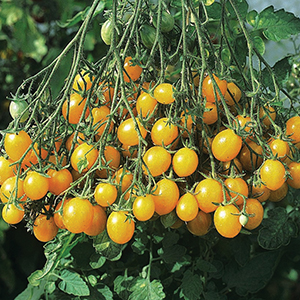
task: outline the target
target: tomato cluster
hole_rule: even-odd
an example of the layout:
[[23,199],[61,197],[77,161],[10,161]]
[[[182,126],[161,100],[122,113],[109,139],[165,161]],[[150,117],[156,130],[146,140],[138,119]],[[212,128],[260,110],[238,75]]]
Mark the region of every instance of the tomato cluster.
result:
[[[128,52],[120,53],[105,70],[88,64],[80,70],[71,83],[70,93],[63,96],[54,105],[50,95],[28,103],[24,100],[13,101],[10,110],[14,120],[5,131],[1,144],[0,169],[0,197],[3,204],[2,217],[8,224],[16,224],[24,219],[38,240],[45,242],[54,238],[59,230],[67,230],[75,234],[84,233],[90,236],[96,236],[105,230],[113,242],[120,244],[127,243],[133,237],[136,222],[155,222],[166,215],[170,216],[167,226],[173,229],[185,226],[193,235],[202,236],[214,228],[224,237],[233,238],[243,230],[255,230],[261,223],[268,203],[281,201],[287,194],[289,188],[300,189],[300,116],[294,114],[284,120],[280,110],[266,94],[252,95],[241,82],[232,76],[233,72],[210,68],[204,71],[194,62],[180,70],[182,76],[173,81],[157,74],[166,74],[157,68],[155,57],[152,64],[147,64],[147,57],[139,58],[133,47]],[[174,20],[170,13],[162,10],[162,18],[158,24],[154,14],[151,24],[144,24],[141,29],[141,40],[147,54],[154,47],[157,25],[164,34],[174,29]],[[103,24],[101,32],[103,40],[108,45],[112,44],[114,30],[109,20]],[[145,35],[145,31],[152,31],[152,35]]]

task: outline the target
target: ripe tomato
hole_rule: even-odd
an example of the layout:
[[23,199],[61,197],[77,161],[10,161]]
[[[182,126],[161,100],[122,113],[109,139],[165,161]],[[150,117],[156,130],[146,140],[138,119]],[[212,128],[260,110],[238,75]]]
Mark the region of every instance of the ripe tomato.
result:
[[281,139],[273,139],[268,143],[272,152],[275,157],[276,155],[278,159],[283,159],[288,155],[290,151],[290,146],[289,148],[288,142],[285,141]]
[[146,129],[142,126],[138,119],[135,119],[137,123],[138,127],[138,129],[136,128],[134,120],[130,118],[121,123],[118,128],[117,130],[117,134],[119,141],[123,144],[125,144],[131,146],[138,145],[139,143],[140,138],[138,132],[138,130],[144,140],[147,134],[147,133]]
[[277,160],[267,159],[265,161],[261,167],[260,172],[260,177],[262,182],[268,189],[272,190],[276,190],[280,188],[282,186],[286,179],[285,172],[285,168],[283,164],[279,161]]
[[198,166],[199,159],[197,154],[193,149],[189,149],[189,148],[184,147],[180,149],[174,154],[172,161],[172,164],[174,172],[180,177],[184,177],[189,176],[195,172]]
[[287,182],[284,182],[281,187],[276,190],[270,191],[270,195],[268,199],[268,201],[273,202],[278,202],[284,199],[287,195],[289,186],[288,186]]
[[71,172],[67,169],[56,170],[52,169],[48,169],[47,173],[50,177],[49,179],[48,177],[49,187],[49,192],[55,195],[59,195],[66,191],[70,186],[73,181],[73,178]]
[[84,230],[84,233],[90,236],[95,236],[101,233],[105,230],[107,218],[105,210],[100,206],[98,205],[94,205],[93,208],[93,216],[92,221],[90,225],[87,229]]
[[136,104],[136,109],[138,114],[144,118],[145,118],[153,113],[157,106],[157,100],[149,94],[145,92],[144,91],[138,98]]
[[208,125],[214,124],[218,119],[219,118],[218,111],[216,104],[211,102],[206,102],[205,106],[205,110],[203,114],[203,122]]
[[244,169],[248,171],[252,171],[257,169],[262,163],[263,159],[262,156],[263,150],[261,146],[256,143],[252,141],[248,141],[243,146],[238,157]]
[[265,185],[261,184],[259,185],[252,185],[251,196],[251,197],[256,199],[260,201],[260,202],[264,202],[268,200],[269,197],[271,192]]
[[5,157],[1,156],[0,157],[0,187],[4,182],[5,180],[11,177],[13,177],[17,170],[16,166],[14,165],[10,165],[14,162],[10,159],[6,159]]
[[86,143],[83,143],[77,147],[73,152],[71,156],[71,164],[74,170],[82,172],[85,172],[89,170],[95,163],[98,157],[99,153],[97,149],[92,145],[90,145]]
[[43,175],[35,171],[29,171],[26,176],[24,182],[24,191],[27,197],[28,197],[32,200],[38,200],[42,198],[46,195],[49,190],[49,179]]
[[239,102],[241,98],[242,93],[238,86],[234,83],[233,82],[229,82],[227,85],[227,90],[224,96],[226,103],[230,106],[232,106]]
[[300,162],[292,162],[288,164],[288,168],[289,174],[291,177],[292,178],[287,178],[287,184],[293,188],[298,189],[300,189]]
[[133,175],[130,171],[123,168],[123,167],[116,171],[116,172],[114,175],[114,180],[117,185],[121,186],[121,190],[123,194],[128,188],[129,188],[132,183],[133,179]]
[[[92,114],[93,120],[92,125],[94,129],[100,137],[102,135],[109,121],[110,116],[110,109],[106,106],[105,105],[100,107],[94,108],[92,110]],[[113,122],[110,121],[108,132],[108,133],[112,131],[113,127]]]
[[153,197],[155,204],[155,209],[156,213],[160,215],[164,215],[170,213],[176,206],[178,202],[179,198],[179,189],[176,183],[173,181],[169,179],[164,178],[157,182],[157,183],[153,190]]
[[108,176],[114,172],[119,168],[120,164],[121,157],[120,153],[115,147],[108,145],[106,145],[104,151],[104,157],[102,157],[102,165],[107,167],[100,170],[98,168],[96,171],[96,175],[100,178],[108,178]]
[[265,126],[268,127],[273,123],[270,123],[276,119],[276,111],[273,106],[268,105],[264,105],[266,106],[261,106],[259,110],[259,117]]
[[218,206],[213,203],[222,203],[224,199],[223,191],[223,187],[221,183],[220,182],[216,180],[211,178],[207,178],[199,182],[196,187],[195,192],[195,196],[198,202],[198,206],[203,212],[208,213],[212,212],[216,210]]
[[56,236],[58,231],[58,227],[56,225],[52,216],[48,218],[47,217],[46,215],[40,214],[35,220],[33,228],[33,232],[35,237],[40,241],[43,242],[47,242],[51,240]]
[[[217,100],[220,100],[221,98],[219,91],[215,88],[212,80],[210,76],[209,75],[205,77],[202,84],[202,97],[206,98],[207,102],[214,102],[216,101],[215,94],[217,95]],[[216,83],[219,88],[222,95],[224,96],[227,90],[227,84],[226,80],[221,80],[214,74],[213,73],[213,77]]]
[[296,143],[300,142],[300,116],[293,116],[295,117],[291,117],[286,123],[286,135],[292,139],[292,143],[296,144]]
[[243,171],[243,167],[239,159],[238,158],[234,158],[234,159],[229,161],[223,162],[222,162],[221,166],[222,170],[222,174],[229,175],[231,171],[232,168],[235,174],[237,174],[241,173]]
[[198,213],[199,209],[197,200],[195,196],[190,193],[185,193],[185,194],[181,196],[176,206],[176,213],[179,218],[183,221],[187,222],[192,220],[195,219]]
[[26,196],[23,189],[24,181],[19,178],[17,181],[17,176],[13,176],[5,180],[0,189],[0,196],[2,203],[7,203],[9,200],[20,199],[21,201],[25,201],[27,197]]
[[[250,230],[252,230],[258,227],[261,223],[263,219],[264,213],[264,209],[260,201],[259,201],[256,199],[250,198],[246,200],[246,207],[245,209],[247,214],[249,214],[248,221],[244,227]],[[242,205],[240,207],[242,210]]]
[[240,212],[238,208],[232,204],[224,206],[219,206],[217,209],[214,214],[214,222],[216,230],[218,231],[221,236],[228,238],[232,238],[238,235],[241,230],[242,225],[240,224],[239,219],[239,215],[238,215]]
[[131,78],[132,81],[136,81],[139,78],[142,73],[143,69],[137,64],[134,65],[132,61],[132,57],[129,56],[125,58],[124,64],[124,68],[125,72],[123,72],[124,77],[124,81],[129,83]]
[[124,244],[130,241],[133,236],[135,228],[135,224],[134,221],[128,218],[128,212],[124,211],[113,211],[108,217],[106,226],[107,232],[112,241],[118,244]]
[[2,213],[2,217],[5,222],[9,224],[16,224],[22,221],[22,220],[24,216],[24,210],[21,210],[16,206],[12,203],[7,203],[3,206]]
[[146,221],[150,219],[151,219],[154,214],[155,210],[155,204],[153,198],[154,197],[150,194],[145,194],[147,195],[135,197],[136,198],[133,203],[133,213],[136,219],[140,221]]
[[164,117],[157,120],[153,126],[151,130],[151,138],[154,144],[156,145],[160,145],[160,146],[164,144],[164,146],[170,145],[178,136],[178,127],[175,125],[171,124],[168,118]]
[[62,229],[66,229],[66,228],[63,222],[63,208],[62,210],[61,206],[66,204],[71,198],[65,198],[64,200],[60,201],[57,205],[55,209],[54,216],[53,214],[54,221],[58,228]]
[[72,144],[74,144],[74,149],[79,145],[85,142],[85,137],[83,133],[78,131],[77,136],[75,141],[75,132],[68,137],[68,138],[65,144],[68,151],[70,152],[71,150]]
[[[21,131],[17,133],[8,133],[5,135],[4,142],[4,148],[8,156],[14,161],[18,161],[25,153],[31,145],[32,141],[28,133],[22,130],[23,131]],[[30,152],[28,152],[23,161],[24,161],[28,160],[30,156]]]
[[117,188],[113,185],[109,183],[104,183],[100,182],[96,187],[94,193],[94,197],[96,201],[100,206],[105,207],[112,205],[115,202],[117,198],[118,193],[117,192]]
[[167,150],[160,146],[153,146],[147,150],[143,157],[143,161],[147,167],[148,169],[147,171],[146,166],[142,165],[144,171],[146,175],[148,175],[148,171],[149,170],[152,176],[155,177],[161,175],[168,170],[171,164],[171,159],[172,161],[171,155]]
[[91,226],[93,218],[94,209],[92,203],[88,199],[84,199],[77,197],[71,199],[63,205],[63,222],[67,230],[73,233],[79,233],[83,232]]
[[213,140],[212,145],[212,150],[214,157],[220,161],[226,161],[233,160],[239,153],[241,149],[242,145],[242,138],[236,134],[233,130],[229,129],[225,129],[217,134]]
[[[113,83],[105,82],[101,82],[100,81],[99,86],[101,89],[102,95],[104,99],[101,99],[100,103],[103,104],[110,105],[113,99],[114,95],[114,88],[112,84]],[[95,102],[98,103],[99,99]]]
[[192,220],[188,222],[187,223],[186,225],[188,229],[193,235],[200,236],[207,234],[210,228],[212,223],[212,219],[211,215],[200,210],[199,209],[197,216]]
[[[78,124],[83,114],[87,99],[82,98],[81,94],[76,93],[72,93],[74,94],[71,94],[69,99],[65,100],[62,107],[62,114],[65,119],[71,124]],[[87,106],[83,119],[86,119],[89,115],[89,109]]]
[[160,83],[154,90],[154,97],[157,101],[158,102],[162,104],[169,104],[174,102],[175,100],[174,96],[173,95],[173,90],[175,90],[175,88],[169,83]]
[[[245,180],[239,177],[233,178],[228,177],[224,182],[225,186],[229,189],[229,195],[227,191],[226,192],[226,196],[228,201],[229,201],[234,198],[236,198],[235,203],[238,205],[240,205],[244,203],[244,198],[246,198],[248,197],[249,193],[248,185],[247,184]],[[244,197],[243,199],[242,194]]]
[[76,75],[72,87],[75,92],[87,92],[92,86],[92,84],[94,80],[94,76],[91,75],[89,71],[85,70],[82,70]]
[[235,125],[237,125],[236,127],[240,129],[244,134],[249,134],[251,130],[251,128],[248,124],[252,122],[251,117],[243,115],[237,115],[235,121],[236,123],[236,120],[238,124]]
[[137,149],[135,148],[137,147],[126,145],[128,144],[123,144],[122,147],[122,153],[123,157],[134,158],[136,158],[138,153]]

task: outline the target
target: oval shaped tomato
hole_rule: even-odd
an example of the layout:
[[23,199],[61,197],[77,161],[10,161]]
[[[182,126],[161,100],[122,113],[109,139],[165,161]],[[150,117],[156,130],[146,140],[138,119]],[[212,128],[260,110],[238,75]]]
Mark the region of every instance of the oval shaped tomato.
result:
[[93,82],[95,78],[90,73],[88,70],[81,70],[75,77],[72,88],[73,88],[73,90],[80,93],[81,92],[86,92],[91,89],[92,85]]
[[89,170],[95,163],[98,157],[99,153],[99,152],[95,147],[95,146],[87,144],[88,143],[83,143],[77,147],[73,152],[71,156],[71,164],[74,170],[81,172],[85,172]]
[[21,201],[25,201],[27,197],[25,196],[23,185],[24,187],[24,181],[19,178],[17,180],[17,176],[13,176],[5,180],[0,189],[0,196],[2,203],[6,203],[10,200],[14,200],[18,199]]
[[16,224],[22,221],[22,220],[24,216],[24,210],[19,209],[17,206],[12,203],[7,203],[3,206],[2,213],[2,217],[5,222],[9,224]]
[[261,203],[256,199],[250,198],[246,200],[246,205],[245,210],[247,214],[249,214],[248,220],[245,226],[243,226],[247,229],[252,230],[258,227],[261,223],[263,219],[264,213],[264,209]]
[[241,91],[237,85],[233,82],[228,82],[227,86],[227,90],[224,96],[226,102],[229,106],[233,106],[234,105],[240,101],[242,95]]
[[20,118],[19,121],[20,122],[22,123],[26,121],[29,117],[29,113],[28,104],[25,100],[20,100],[22,101],[11,101],[9,107],[9,111],[13,119],[17,119]]
[[256,199],[260,201],[260,202],[264,202],[267,201],[270,195],[271,191],[263,184],[259,184],[255,185],[252,185],[251,193],[251,197]]
[[174,102],[175,100],[173,93],[173,91],[176,89],[169,83],[160,83],[154,90],[154,97],[157,101],[158,102],[162,104],[169,104]]
[[214,157],[220,161],[226,161],[233,160],[239,153],[242,147],[242,138],[236,134],[233,130],[229,129],[225,129],[217,134],[213,140],[212,145],[212,150]]
[[176,206],[178,202],[179,198],[179,189],[176,183],[174,181],[165,178],[158,181],[153,190],[153,197],[155,204],[155,209],[156,213],[160,215],[164,215],[170,213]]
[[261,106],[259,110],[259,117],[264,125],[267,127],[269,127],[276,118],[276,112],[275,108],[269,105],[264,105],[266,106]]
[[143,157],[143,161],[146,165],[142,165],[144,171],[147,176],[148,174],[148,169],[150,173],[153,177],[155,177],[161,175],[168,170],[171,164],[171,159],[172,161],[171,155],[167,150],[160,146],[153,146],[147,150]]
[[124,193],[131,185],[133,181],[133,175],[130,171],[123,167],[121,168],[115,172],[113,179],[114,179],[115,184],[119,185],[121,188],[121,192]]
[[69,200],[68,202],[64,203],[63,210],[63,222],[67,230],[73,233],[79,233],[83,232],[90,227],[93,219],[93,215],[94,211],[93,206],[89,200],[76,197]]
[[197,200],[195,196],[190,193],[185,193],[185,194],[181,196],[176,206],[176,213],[179,218],[183,221],[187,222],[192,220],[195,219],[198,213],[199,209]]
[[212,219],[211,214],[203,212],[204,211],[199,210],[197,216],[192,220],[186,223],[186,225],[188,229],[193,235],[200,236],[207,234],[210,228],[212,223]]
[[[216,84],[220,90],[220,92],[218,90],[214,85],[213,81],[209,75],[204,78],[202,85],[202,97],[206,98],[207,102],[215,102],[217,96],[217,100],[220,100],[221,98],[220,94],[221,95],[222,94],[224,96],[227,90],[227,81],[225,80],[221,80],[214,74],[213,73],[213,77],[216,83]],[[216,94],[216,98],[215,96]]]
[[226,193],[227,201],[231,201],[234,197],[236,199],[235,202],[236,205],[240,205],[244,203],[244,199],[248,198],[249,192],[249,190],[248,185],[244,179],[239,177],[233,178],[229,177],[224,181],[224,185],[229,189],[229,194],[227,190]]
[[287,195],[289,187],[287,183],[288,182],[284,182],[282,186],[279,188],[275,190],[271,190],[270,193],[270,197],[269,195],[268,201],[273,202],[279,202],[283,200]]
[[66,229],[66,228],[63,221],[63,206],[72,198],[65,198],[65,199],[59,202],[55,208],[54,215],[53,214],[54,221],[58,228],[62,229]]
[[260,177],[262,182],[268,189],[272,190],[276,190],[280,188],[284,183],[286,179],[285,172],[285,168],[283,164],[279,161],[277,160],[267,159],[263,164],[260,169]]
[[216,180],[211,178],[207,178],[199,182],[196,187],[195,192],[195,196],[198,202],[198,205],[200,209],[204,212],[208,213],[212,212],[216,210],[218,206],[213,203],[222,203],[224,199],[223,187],[221,183],[220,182]]
[[58,227],[56,225],[52,216],[48,217],[45,215],[41,214],[35,219],[33,229],[34,236],[40,241],[43,242],[47,242],[51,240],[56,236],[58,231]]
[[262,164],[263,160],[262,156],[263,152],[263,151],[262,147],[253,141],[247,141],[242,148],[239,154],[239,159],[244,169],[248,171],[253,171],[255,170]]
[[29,171],[26,176],[24,182],[24,191],[26,195],[26,196],[32,200],[38,200],[42,198],[46,195],[49,190],[49,179],[42,174],[39,173],[35,171]]
[[103,182],[102,182],[98,184],[97,185],[94,192],[94,196],[96,201],[100,206],[105,207],[112,205],[116,200],[117,198],[118,193],[117,192],[117,188],[113,185],[109,183]]
[[184,148],[179,149],[174,155],[172,160],[172,164],[174,172],[180,177],[184,177],[192,175],[196,170],[198,166],[199,159],[197,153],[192,149],[184,147]]
[[155,210],[155,204],[153,198],[151,194],[145,194],[147,195],[135,197],[136,198],[133,203],[133,213],[136,219],[140,221],[146,221],[150,219],[151,219],[154,214]]
[[47,173],[50,177],[49,179],[48,177],[49,188],[49,192],[55,195],[59,195],[63,193],[69,188],[70,188],[72,181],[73,183],[73,178],[71,172],[67,169],[56,170],[52,169],[48,169]]
[[16,166],[11,164],[14,162],[11,159],[7,158],[9,159],[4,158],[6,157],[0,156],[0,187],[4,182],[5,180],[9,178],[14,176],[17,170]]
[[238,208],[232,204],[224,206],[219,206],[215,212],[214,215],[214,221],[215,227],[219,234],[224,237],[228,238],[232,238],[236,236],[240,233],[242,225],[240,224],[239,219],[239,214],[240,212]]
[[[100,137],[101,136],[106,128],[107,125],[108,127],[108,131],[106,132],[110,133],[112,131],[113,127],[113,123],[114,122],[110,121],[110,110],[107,106],[103,105],[103,106],[95,108],[92,109],[92,116],[93,120],[92,125],[94,129],[97,133]],[[108,124],[109,122],[109,126]]]
[[112,241],[118,244],[124,244],[130,241],[133,236],[135,228],[135,224],[133,220],[128,217],[128,212],[124,211],[113,211],[108,217],[106,226],[107,232]]
[[145,92],[138,97],[136,104],[136,109],[138,114],[144,118],[145,118],[150,115],[154,112],[156,107],[157,107],[157,100],[149,94]]
[[153,27],[147,24],[143,24],[140,29],[140,34],[142,43],[143,43],[146,48],[150,49],[153,47],[156,36],[156,29]]
[[124,68],[125,72],[123,72],[124,80],[124,81],[129,83],[131,78],[132,81],[136,81],[140,76],[142,74],[143,68],[137,64],[134,64],[131,56],[129,56],[125,58],[124,63]]
[[[166,33],[166,32],[170,32],[174,27],[175,22],[174,18],[171,14],[164,10],[163,10],[161,14],[161,21],[160,28],[161,32]],[[157,15],[155,14],[153,18],[153,24],[157,29]]]
[[105,210],[100,206],[98,205],[94,205],[93,208],[93,216],[92,221],[90,225],[87,229],[84,230],[84,233],[90,236],[94,236],[98,235],[104,231],[106,227],[107,218]]
[[[106,45],[111,45],[112,39],[112,33],[114,29],[112,25],[112,21],[109,19],[102,24],[101,29],[101,33],[100,31],[101,37],[103,41]],[[118,41],[118,36],[116,33],[116,38]]]
[[216,104],[211,102],[206,102],[205,106],[205,110],[202,117],[203,118],[203,122],[208,125],[214,124],[218,119],[219,117],[218,110]]
[[298,189],[300,189],[300,162],[292,162],[288,164],[288,168],[289,174],[291,178],[287,178],[287,184],[293,188]]
[[166,146],[171,144],[178,136],[178,128],[176,125],[172,124],[169,119],[165,117],[157,120],[153,126],[151,130],[151,138],[154,144],[162,146],[162,145]]
[[121,123],[118,128],[117,130],[117,134],[119,141],[123,144],[125,144],[131,146],[138,145],[140,140],[140,138],[139,133],[144,140],[148,132],[146,130],[139,121],[138,119],[135,119],[138,126],[136,129],[136,124],[132,118],[129,118]]
[[268,143],[270,147],[272,154],[277,157],[277,158],[282,160],[283,159],[289,154],[290,150],[290,148],[288,142],[278,138],[279,139],[274,139],[272,140]]
[[292,143],[296,144],[296,143],[300,142],[300,116],[294,116],[287,120],[286,125],[286,135],[292,139]]

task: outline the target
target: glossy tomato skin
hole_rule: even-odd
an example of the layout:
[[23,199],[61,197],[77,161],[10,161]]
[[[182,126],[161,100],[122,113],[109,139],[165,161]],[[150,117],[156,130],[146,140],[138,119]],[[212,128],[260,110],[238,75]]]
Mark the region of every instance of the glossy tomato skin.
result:
[[29,117],[28,103],[24,100],[20,101],[11,101],[9,107],[9,111],[13,119],[17,119],[20,118],[19,121],[20,122],[22,123],[26,121]]
[[125,82],[130,82],[130,78],[133,81],[137,81],[142,73],[143,69],[138,65],[133,65],[132,58],[133,57],[129,56],[125,58],[124,63],[124,68],[125,72],[123,73]]
[[233,178],[228,177],[224,182],[225,186],[229,189],[229,192],[226,191],[226,196],[228,201],[230,201],[234,198],[236,198],[235,203],[237,204],[235,205],[240,205],[244,203],[244,199],[246,199],[247,198],[249,194],[249,190],[248,185],[244,179],[239,177]]
[[192,220],[186,223],[186,225],[188,229],[193,235],[200,236],[207,234],[210,228],[212,223],[212,219],[211,214],[203,212],[204,211],[199,210],[197,216]]
[[271,191],[264,185],[263,184],[259,184],[257,185],[252,185],[251,190],[251,197],[256,199],[260,201],[260,202],[264,202],[267,201],[270,196]]
[[[214,89],[217,96],[217,98],[218,102],[221,98],[220,94],[217,89],[214,88],[214,85],[212,80],[210,76],[209,75],[204,78],[202,85],[202,97],[207,98],[205,99],[209,102],[215,102],[216,100],[214,92]],[[213,73],[213,77],[220,90],[222,95],[224,96],[227,90],[227,84],[226,80],[221,80],[214,74]]]
[[170,123],[168,119],[169,118],[164,117],[157,120],[153,126],[151,130],[151,138],[154,144],[162,146],[164,143],[164,146],[170,145],[178,136],[178,127],[175,125]]
[[49,190],[49,178],[35,171],[30,171],[25,178],[24,183],[24,191],[28,198],[32,200],[38,200],[42,198],[46,195]]
[[195,192],[195,196],[198,202],[198,206],[203,212],[208,213],[212,212],[216,210],[218,206],[213,203],[222,203],[224,199],[223,188],[222,184],[218,181],[214,179],[210,178],[208,178],[199,182],[196,187]]
[[70,187],[72,182],[73,182],[73,178],[71,172],[67,169],[56,170],[52,169],[48,169],[47,173],[50,177],[49,179],[48,177],[49,188],[49,192],[55,195],[59,195],[66,191]]
[[286,179],[285,172],[285,168],[283,164],[278,160],[267,159],[263,164],[260,169],[260,177],[262,181],[263,185],[264,183],[268,189],[272,190],[276,190],[280,188],[284,183]]
[[109,121],[110,123],[108,127],[108,133],[112,131],[113,127],[113,122],[110,121],[110,116],[109,118],[110,113],[110,109],[106,106],[105,105],[100,107],[94,108],[92,110],[92,114],[93,120],[92,125],[95,130],[100,137],[104,132],[108,123]]
[[114,175],[113,179],[115,184],[119,186],[121,188],[121,192],[124,193],[131,185],[133,181],[133,175],[130,171],[123,167],[119,169],[118,169]]
[[256,169],[262,164],[263,160],[262,156],[263,152],[263,151],[262,147],[253,141],[249,141],[245,144],[244,144],[240,152],[238,157],[244,169],[248,171],[252,171]]
[[197,153],[192,149],[184,147],[184,148],[179,149],[174,155],[172,161],[173,169],[176,174],[180,177],[184,177],[192,175],[196,170],[198,166],[199,161]]
[[90,236],[96,236],[103,232],[105,230],[107,218],[105,210],[100,206],[98,205],[94,205],[93,208],[93,216],[92,221],[90,225],[87,229],[84,230],[84,233]]
[[264,209],[260,201],[259,201],[256,199],[250,198],[246,200],[246,207],[245,209],[247,214],[249,214],[248,221],[244,227],[247,229],[252,230],[258,227],[261,223],[263,219],[264,213]]
[[183,221],[187,222],[192,220],[195,219],[198,213],[199,209],[197,200],[195,196],[190,193],[185,193],[185,194],[181,196],[176,206],[176,213],[179,218]]
[[169,179],[164,178],[157,182],[156,186],[154,188],[153,193],[153,197],[155,204],[155,209],[156,213],[160,215],[164,215],[170,213],[176,206],[178,202],[179,198],[179,189],[176,183],[173,181]]
[[213,140],[212,145],[212,150],[214,157],[220,161],[226,161],[233,160],[239,153],[242,147],[242,138],[236,134],[233,130],[229,129],[225,129],[217,134]]
[[19,209],[17,206],[12,203],[7,203],[3,206],[2,211],[2,217],[5,222],[9,224],[16,224],[22,221],[22,220],[24,216],[24,210]]
[[233,82],[228,82],[227,86],[227,90],[224,96],[226,102],[229,106],[233,106],[234,105],[240,101],[242,95],[241,91],[237,85]]
[[142,42],[146,48],[151,49],[153,46],[155,40],[156,34],[156,29],[153,27],[147,24],[143,24],[140,29],[140,33]]
[[292,162],[288,164],[288,170],[291,177],[292,178],[287,178],[287,182],[289,186],[296,189],[300,189],[300,163],[298,162]]
[[81,70],[75,77],[72,88],[73,88],[73,90],[80,93],[81,92],[86,92],[91,89],[93,81],[94,81],[94,76],[92,76],[88,70]]
[[64,205],[72,198],[66,198],[58,203],[55,209],[53,217],[54,219],[54,221],[58,228],[62,229],[66,229],[66,228],[63,221],[63,212],[62,205]]
[[106,226],[107,232],[112,241],[118,244],[124,244],[130,241],[133,236],[135,228],[135,224],[134,221],[128,218],[128,212],[124,211],[113,211],[108,217]]
[[13,162],[11,159],[7,158],[9,159],[4,158],[6,157],[0,156],[0,187],[4,182],[5,180],[9,178],[14,176],[16,172],[16,166],[10,165],[14,163]]
[[27,197],[25,194],[24,189],[24,181],[16,176],[14,176],[5,180],[0,189],[0,198],[2,202],[2,203],[6,203],[10,200],[14,200],[16,198],[22,200],[20,201],[25,201]]
[[263,124],[267,127],[269,127],[276,118],[276,112],[275,108],[269,105],[265,105],[264,107],[262,106],[260,107],[259,112],[259,116]]
[[239,219],[239,215],[238,215],[240,212],[238,208],[232,204],[224,206],[219,206],[215,212],[214,215],[214,222],[216,230],[218,231],[221,236],[228,238],[232,238],[238,235],[241,230],[242,225],[240,224]]
[[154,97],[157,101],[158,102],[162,104],[170,104],[174,102],[175,100],[174,96],[173,95],[173,89],[176,89],[169,83],[160,83],[154,90]]
[[155,204],[153,198],[154,197],[150,194],[147,194],[143,196],[139,196],[134,200],[133,207],[133,213],[136,219],[140,221],[146,221],[150,219],[151,219],[154,214],[155,210]]
[[127,145],[132,146],[138,145],[140,139],[138,134],[138,130],[139,130],[142,137],[142,138],[146,138],[147,133],[146,129],[142,126],[138,119],[136,119],[137,124],[139,129],[136,129],[136,128],[134,120],[130,118],[121,123],[117,131],[117,135],[120,142]]
[[111,205],[116,201],[118,193],[116,187],[110,183],[103,182],[99,182],[101,183],[98,183],[95,189],[94,194],[95,199],[98,204],[103,207],[107,207]]
[[214,124],[218,119],[219,117],[218,110],[216,104],[211,102],[206,102],[205,106],[205,110],[202,117],[203,118],[203,122],[208,125]]
[[83,143],[77,147],[73,152],[71,156],[71,164],[74,170],[79,171],[79,165],[81,161],[86,160],[87,164],[87,166],[86,167],[82,169],[82,173],[87,171],[93,166],[97,159],[99,154],[98,150],[92,145],[90,145],[86,143]]
[[79,233],[83,232],[90,227],[91,223],[92,223],[94,210],[92,205],[89,200],[76,197],[71,199],[66,203],[64,204],[63,209],[63,222],[67,230],[73,233]]
[[58,228],[55,223],[53,217],[49,217],[49,218],[45,215],[41,214],[36,218],[34,223],[33,230],[34,235],[39,241],[43,242],[47,242],[53,239],[57,235],[58,229]]
[[300,116],[293,116],[295,117],[291,117],[286,123],[286,135],[292,139],[292,143],[296,144],[296,143],[300,142]]
[[290,148],[287,142],[281,139],[275,139],[268,143],[273,154],[275,156],[279,159],[282,160],[286,158],[290,151]]
[[110,45],[112,41],[112,33],[113,29],[112,22],[110,19],[104,22],[101,27],[101,37],[103,41],[106,45]]
[[149,115],[151,115],[155,110],[157,106],[157,100],[148,93],[144,92],[138,97],[136,104],[136,109],[138,114],[145,118]]
[[167,150],[160,146],[153,146],[147,150],[143,157],[143,160],[147,168],[143,165],[142,166],[144,171],[146,175],[148,175],[148,171],[149,169],[151,175],[154,177],[161,175],[168,170],[171,164],[171,159],[172,161],[171,155]]

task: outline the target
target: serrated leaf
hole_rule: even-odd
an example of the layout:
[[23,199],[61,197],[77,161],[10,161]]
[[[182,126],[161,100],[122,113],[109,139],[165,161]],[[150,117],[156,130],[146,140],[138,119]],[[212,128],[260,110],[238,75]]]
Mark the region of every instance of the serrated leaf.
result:
[[73,272],[66,269],[64,269],[60,275],[59,278],[63,281],[59,282],[58,286],[62,291],[72,295],[79,296],[86,296],[90,295],[90,292],[87,283],[82,279],[78,273]]
[[195,300],[200,299],[200,297],[203,291],[203,287],[202,282],[198,274],[194,274],[190,271],[192,270],[187,270],[184,274],[183,276],[182,283],[180,287],[180,297],[182,297],[187,300]]
[[108,286],[103,284],[101,288],[97,288],[97,291],[103,296],[105,300],[113,300],[113,294],[111,290],[110,290]]
[[277,41],[290,38],[291,35],[297,35],[300,31],[300,19],[293,14],[282,9],[275,11],[273,6],[269,6],[260,13],[258,15],[256,18],[255,29],[261,29],[265,37],[270,40]]
[[98,269],[104,265],[106,261],[106,258],[97,253],[95,253],[91,256],[90,261],[90,266],[94,269]]
[[259,245],[265,249],[272,250],[280,248],[281,246],[285,246],[289,244],[291,238],[296,235],[297,231],[297,226],[293,221],[289,219],[286,210],[282,207],[277,207],[267,212],[268,217],[262,223],[263,227],[259,230],[258,241]]
[[124,245],[118,244],[112,241],[105,230],[100,234],[93,238],[93,245],[96,251],[104,257],[112,261],[120,259],[122,252],[126,247],[127,244]]
[[129,289],[131,285],[134,278],[135,277],[129,276],[129,278],[125,272],[125,274],[124,276],[120,275],[115,278],[114,283],[114,290],[119,296],[121,298],[125,300],[128,299],[129,295],[130,294],[128,289]]
[[151,283],[146,277],[145,279],[141,278],[136,278],[133,283],[129,289],[132,292],[129,297],[128,300],[160,300],[165,298],[165,294],[163,291],[163,286],[160,281],[156,280],[151,281]]
[[262,38],[261,37],[256,35],[252,39],[255,49],[256,48],[260,55],[263,55],[265,52],[265,44]]

